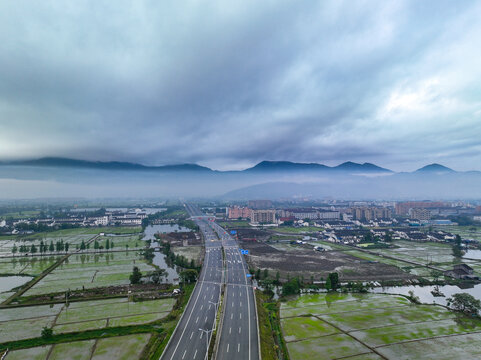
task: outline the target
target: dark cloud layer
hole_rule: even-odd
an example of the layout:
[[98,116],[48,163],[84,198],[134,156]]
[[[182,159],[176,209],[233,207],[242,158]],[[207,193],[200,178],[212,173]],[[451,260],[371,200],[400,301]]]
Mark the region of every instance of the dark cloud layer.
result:
[[0,9],[0,158],[59,156],[98,160],[124,160],[152,164],[195,162],[223,170],[244,167],[265,159],[316,162],[333,164],[348,160],[373,162],[398,170],[412,169],[428,162],[437,161],[461,170],[481,169],[481,131],[480,68],[481,6],[479,2],[458,3],[450,1],[347,2],[230,1],[226,2],[90,1],[67,3],[58,1],[2,1]]

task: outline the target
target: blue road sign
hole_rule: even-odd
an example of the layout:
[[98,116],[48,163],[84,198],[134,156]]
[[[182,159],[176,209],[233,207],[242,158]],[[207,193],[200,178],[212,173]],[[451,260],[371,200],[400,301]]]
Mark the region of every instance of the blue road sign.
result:
[[249,253],[249,251],[247,250],[241,249],[241,254],[244,255],[248,255]]
[[237,233],[236,230],[232,230],[230,231],[231,235],[235,235]]
[[246,277],[252,277],[252,275],[250,274],[246,274]]

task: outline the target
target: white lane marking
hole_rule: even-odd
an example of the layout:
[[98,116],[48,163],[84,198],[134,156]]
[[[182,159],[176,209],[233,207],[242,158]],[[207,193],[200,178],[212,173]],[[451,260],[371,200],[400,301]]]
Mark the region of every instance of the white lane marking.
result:
[[196,350],[193,357],[195,359],[197,352],[197,348]]
[[239,313],[239,317],[241,320],[242,316],[242,313]]
[[241,327],[239,327],[239,335],[241,332]]
[[227,349],[226,351],[228,354],[229,350],[229,344],[227,344]]
[[231,315],[231,319],[233,319],[233,312]]
[[207,317],[206,315],[205,322],[207,322]]
[[197,317],[196,322],[197,323],[198,323],[199,317]]
[[183,355],[182,358],[183,360],[186,354],[186,350],[185,350]]
[[203,309],[203,305],[201,305],[200,310],[202,310]]
[[202,331],[201,330],[200,339],[202,339],[203,335],[204,332]]
[[191,340],[192,338],[194,333],[193,331],[190,337]]
[[[204,284],[202,281],[200,289],[198,290],[198,294],[195,301],[188,318],[187,320],[187,324],[189,323],[199,297],[202,291],[202,288]],[[185,326],[181,334],[178,342],[176,346],[170,359],[171,360],[173,359],[180,343],[183,336],[187,327]]]
[[240,307],[242,307],[242,300],[240,303]]
[[229,334],[231,334],[231,326],[229,329]]
[[238,352],[240,352],[240,343],[238,343]]

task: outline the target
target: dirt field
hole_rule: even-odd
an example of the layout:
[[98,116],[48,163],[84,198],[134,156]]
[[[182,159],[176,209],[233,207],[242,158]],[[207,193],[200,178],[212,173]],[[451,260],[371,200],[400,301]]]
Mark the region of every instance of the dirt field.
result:
[[293,247],[292,251],[277,249],[265,243],[253,241],[241,241],[242,247],[248,250],[250,254],[247,258],[250,267],[263,269],[267,268],[272,273],[279,271],[282,278],[298,276],[303,276],[307,281],[312,275],[316,281],[322,278],[326,278],[330,272],[338,272],[341,281],[358,280],[388,280],[412,278],[413,277],[394,266],[360,259],[340,251],[334,251],[318,252],[311,249],[299,247],[300,246]]
[[182,246],[197,245],[201,245],[201,240],[196,237],[194,232],[173,232],[165,234],[158,234],[159,240],[162,241],[168,241],[173,246]]

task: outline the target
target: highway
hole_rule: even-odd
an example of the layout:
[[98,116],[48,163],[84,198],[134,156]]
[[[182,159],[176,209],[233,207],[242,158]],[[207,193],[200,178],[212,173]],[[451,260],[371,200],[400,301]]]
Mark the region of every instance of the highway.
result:
[[[220,289],[222,278],[223,262],[221,242],[208,224],[208,220],[203,218],[200,220],[195,220],[204,235],[205,247],[205,254],[204,263],[197,284],[185,309],[182,317],[161,357],[162,360],[185,359],[205,359],[207,354],[207,346],[212,335],[212,330],[215,324],[215,317],[217,305],[220,299]],[[191,215],[200,216],[198,209],[188,206],[187,209]]]
[[[247,265],[234,239],[221,227],[201,212],[196,206],[186,205],[187,210],[199,227],[204,236],[205,246],[205,255],[204,262],[199,279],[183,314],[161,358],[162,360],[185,359],[205,359],[207,354],[207,346],[210,340],[215,323],[215,313],[217,304],[219,303],[222,283],[226,284],[224,297],[225,309],[222,328],[218,331],[219,343],[216,359],[243,360],[260,360],[259,344],[257,326],[257,315],[254,296],[250,278],[247,277]],[[226,270],[222,278],[223,266],[223,248],[225,253]]]
[[248,270],[244,257],[241,253],[236,241],[221,227],[217,224],[213,223],[214,229],[222,240],[222,244],[225,252],[226,268],[226,274],[225,278],[226,288],[224,297],[225,305],[225,309],[222,327],[219,334],[220,338],[216,359],[243,360],[260,360],[257,321],[257,313],[255,304],[254,293],[251,283],[251,277],[247,278]]

